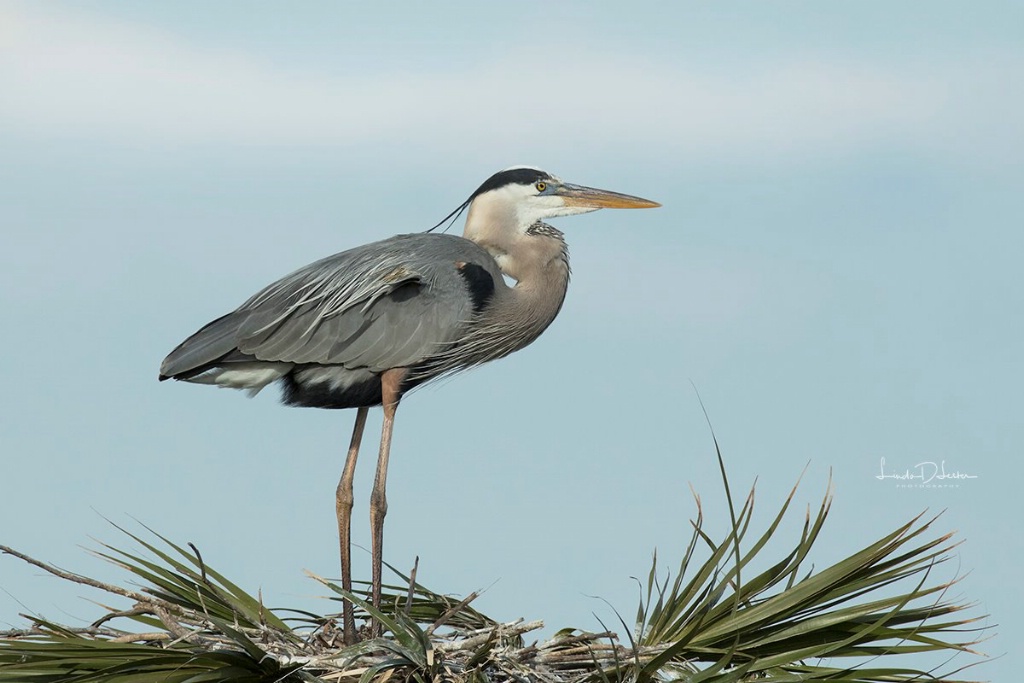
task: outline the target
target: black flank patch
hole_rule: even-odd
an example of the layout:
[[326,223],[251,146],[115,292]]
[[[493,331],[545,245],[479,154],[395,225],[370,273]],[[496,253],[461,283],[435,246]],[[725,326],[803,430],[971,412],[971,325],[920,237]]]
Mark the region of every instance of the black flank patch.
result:
[[376,376],[364,382],[350,386],[343,390],[332,389],[327,383],[299,383],[292,372],[282,377],[282,402],[291,406],[311,407],[331,409],[342,409],[356,407],[382,405],[382,392],[380,379]]

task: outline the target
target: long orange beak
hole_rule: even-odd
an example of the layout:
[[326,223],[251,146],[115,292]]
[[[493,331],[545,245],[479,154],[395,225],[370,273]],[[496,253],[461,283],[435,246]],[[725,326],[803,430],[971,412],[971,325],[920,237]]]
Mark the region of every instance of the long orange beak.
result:
[[660,203],[634,196],[584,186],[569,184],[563,184],[556,189],[555,194],[563,198],[566,205],[593,208],[652,208],[661,207]]

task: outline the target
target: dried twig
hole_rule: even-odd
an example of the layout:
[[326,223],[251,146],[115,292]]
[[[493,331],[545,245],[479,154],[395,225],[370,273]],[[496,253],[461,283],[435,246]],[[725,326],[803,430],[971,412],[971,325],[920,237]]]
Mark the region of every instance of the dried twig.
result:
[[491,628],[478,630],[476,635],[439,642],[435,648],[441,651],[449,652],[472,649],[485,643],[495,636],[499,638],[519,635],[542,628],[544,621],[537,620],[529,622],[513,622],[506,624],[500,624]]
[[75,583],[92,587],[129,598],[137,602],[146,602],[149,598],[143,594],[114,585],[105,583],[80,575],[60,569],[55,566],[38,560],[4,545],[0,545],[0,553],[11,555],[58,577]]

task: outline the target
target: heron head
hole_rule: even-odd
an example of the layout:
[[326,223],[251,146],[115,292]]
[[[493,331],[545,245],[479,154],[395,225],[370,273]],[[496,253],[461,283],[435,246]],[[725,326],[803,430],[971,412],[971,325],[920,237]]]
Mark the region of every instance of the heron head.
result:
[[520,166],[506,169],[491,176],[472,194],[467,202],[470,212],[466,225],[485,219],[491,229],[498,225],[507,228],[525,230],[537,222],[548,218],[585,213],[604,208],[658,208],[659,203],[638,197],[564,182],[559,178],[539,168]]

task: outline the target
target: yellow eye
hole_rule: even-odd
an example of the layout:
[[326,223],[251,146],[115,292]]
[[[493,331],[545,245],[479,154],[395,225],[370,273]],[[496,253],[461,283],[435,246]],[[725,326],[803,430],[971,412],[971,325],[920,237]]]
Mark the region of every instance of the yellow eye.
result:
[[545,182],[541,181],[540,181],[535,184],[535,188],[536,188],[538,192],[543,192],[545,191],[547,186]]

